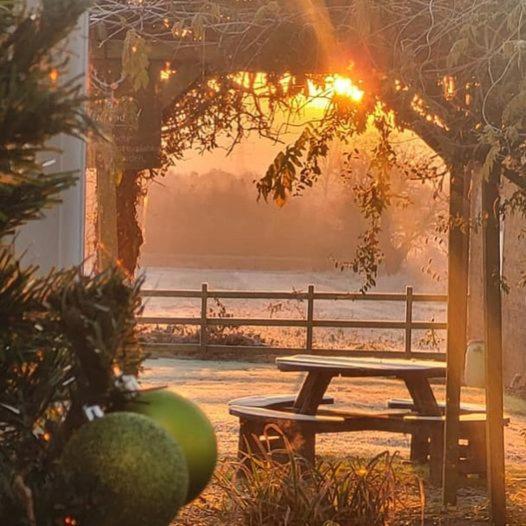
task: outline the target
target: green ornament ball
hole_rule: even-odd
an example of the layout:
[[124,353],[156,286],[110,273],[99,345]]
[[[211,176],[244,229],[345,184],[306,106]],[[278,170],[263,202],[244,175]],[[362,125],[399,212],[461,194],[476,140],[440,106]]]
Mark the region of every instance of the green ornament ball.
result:
[[188,489],[188,471],[183,451],[177,443],[164,429],[149,418],[135,413],[119,412],[109,414],[86,424],[73,435],[66,445],[61,458],[61,466],[76,494],[83,495],[89,494],[90,502],[95,502],[82,524],[88,526],[167,526],[184,504]]
[[213,474],[217,460],[217,443],[214,430],[208,418],[196,404],[177,394],[166,390],[159,390],[140,393],[134,400],[127,409],[146,415],[160,425],[179,443],[186,457],[189,474],[189,488],[186,503],[195,499],[208,484]]

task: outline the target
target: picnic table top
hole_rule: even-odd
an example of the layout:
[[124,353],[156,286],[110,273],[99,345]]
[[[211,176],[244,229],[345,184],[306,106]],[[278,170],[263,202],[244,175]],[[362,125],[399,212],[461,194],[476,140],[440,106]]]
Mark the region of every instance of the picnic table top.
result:
[[276,359],[276,363],[279,370],[287,372],[295,371],[327,373],[336,376],[365,377],[392,377],[419,376],[431,378],[446,377],[447,363],[428,360],[373,358],[335,357],[308,355],[296,355],[289,357],[281,357]]

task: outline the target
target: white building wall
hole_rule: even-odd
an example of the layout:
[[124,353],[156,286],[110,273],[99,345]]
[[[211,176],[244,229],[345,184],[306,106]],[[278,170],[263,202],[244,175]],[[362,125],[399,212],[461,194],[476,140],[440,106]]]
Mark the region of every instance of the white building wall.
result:
[[[78,171],[79,180],[76,186],[70,189],[62,195],[62,204],[46,212],[45,219],[32,222],[22,228],[16,238],[15,245],[18,253],[24,253],[23,263],[38,265],[43,273],[54,267],[67,267],[80,264],[84,258],[85,187],[85,145],[81,140],[61,135],[52,141],[50,146],[60,149],[63,153],[54,157],[52,153],[48,154],[55,162],[49,169],[53,171]],[[68,48],[69,60],[67,76],[86,79],[88,50],[88,15],[83,15],[77,29],[70,38]]]

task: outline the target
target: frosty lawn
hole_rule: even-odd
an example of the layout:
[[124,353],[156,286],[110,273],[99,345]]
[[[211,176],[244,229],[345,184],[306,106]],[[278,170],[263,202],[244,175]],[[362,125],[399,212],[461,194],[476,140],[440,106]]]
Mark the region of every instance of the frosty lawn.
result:
[[[144,387],[163,385],[197,402],[209,417],[214,425],[218,438],[220,457],[233,456],[237,453],[237,419],[229,415],[227,404],[230,399],[258,394],[286,394],[295,393],[303,379],[301,375],[279,373],[273,364],[254,363],[239,361],[207,361],[168,359],[149,359],[145,364],[146,369],[141,378]],[[407,398],[407,392],[399,381],[378,379],[373,382],[366,379],[335,379],[327,392],[335,397],[336,407],[360,410],[375,410],[385,409],[387,400],[391,398]],[[319,436],[318,451],[324,455],[352,454],[360,456],[370,457],[387,449],[398,450],[407,458],[410,438],[394,434],[371,432]],[[518,464],[526,468],[526,443],[520,432],[526,428],[526,405],[516,399],[508,398],[508,413],[512,421],[506,429],[506,442],[507,458],[510,464]],[[463,399],[466,403],[484,403],[483,389],[464,388]],[[443,398],[444,386],[434,385],[438,398]]]

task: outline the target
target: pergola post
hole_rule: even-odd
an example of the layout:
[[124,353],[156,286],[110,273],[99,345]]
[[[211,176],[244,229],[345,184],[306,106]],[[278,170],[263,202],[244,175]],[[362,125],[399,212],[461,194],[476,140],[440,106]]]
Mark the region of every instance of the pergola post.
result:
[[501,285],[500,230],[500,196],[499,192],[500,180],[500,166],[492,170],[488,178],[482,181],[483,244],[484,315],[486,350],[486,408],[487,414],[486,427],[488,490],[492,523],[496,526],[504,526],[506,522],[505,469],[503,415],[503,377],[502,344],[502,308]]
[[443,505],[456,505],[458,484],[460,399],[466,342],[469,257],[469,225],[470,211],[468,202],[469,182],[469,173],[464,164],[459,163],[450,167],[450,216],[448,259],[447,367],[444,458],[443,475]]
[[102,270],[114,264],[118,259],[117,215],[117,190],[116,175],[101,158],[96,166],[97,176],[96,184],[97,206],[97,267]]

